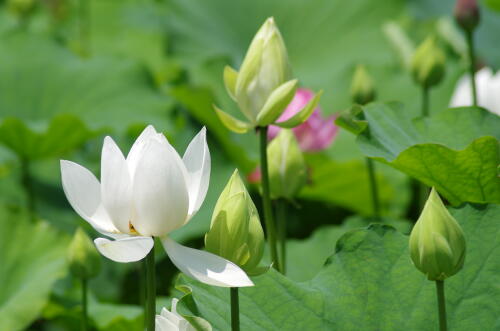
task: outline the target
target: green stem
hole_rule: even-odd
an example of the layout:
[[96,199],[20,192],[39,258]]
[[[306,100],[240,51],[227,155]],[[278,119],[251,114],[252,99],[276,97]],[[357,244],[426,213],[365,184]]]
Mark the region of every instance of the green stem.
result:
[[239,314],[239,299],[238,288],[236,287],[231,287],[230,290],[231,313],[231,330],[234,331],[239,331],[240,329]]
[[444,285],[444,281],[440,280],[436,280],[437,302],[438,300],[439,321],[440,331],[447,331],[446,310],[445,298]]
[[277,230],[277,235],[280,246],[280,258],[279,263],[280,267],[280,271],[284,276],[286,273],[286,233],[287,205],[286,200],[282,199],[276,200]]
[[469,68],[471,83],[472,96],[473,102],[473,106],[477,106],[478,105],[477,96],[477,92],[475,76],[475,52],[474,47],[473,32],[471,31],[466,31],[466,40],[468,49],[469,63]]
[[426,117],[429,116],[429,103],[430,105],[429,98],[429,88],[427,87],[423,87],[422,90],[422,108],[421,113],[422,117]]
[[155,305],[156,293],[155,266],[155,262],[154,246],[146,257],[146,292],[145,319],[146,331],[155,331],[155,319],[156,309]]
[[26,159],[21,159],[21,180],[26,196],[26,206],[29,214],[30,220],[34,223],[36,220],[36,215],[35,208],[36,210],[35,201],[35,197],[32,177],[30,171],[30,162]]
[[378,188],[375,175],[375,166],[372,159],[366,157],[366,161],[368,173],[370,184],[371,196],[372,198],[373,214],[375,221],[380,221],[380,206],[378,192]]
[[267,149],[267,135],[268,127],[259,127],[260,135],[260,149],[261,167],[263,204],[265,225],[270,247],[272,265],[276,270],[280,270],[278,256],[276,240],[275,223],[273,217],[270,195],[269,176],[268,172]]
[[88,329],[88,321],[87,317],[88,315],[87,310],[88,312],[87,295],[87,279],[84,277],[82,277],[81,280],[82,300],[82,331],[87,331]]

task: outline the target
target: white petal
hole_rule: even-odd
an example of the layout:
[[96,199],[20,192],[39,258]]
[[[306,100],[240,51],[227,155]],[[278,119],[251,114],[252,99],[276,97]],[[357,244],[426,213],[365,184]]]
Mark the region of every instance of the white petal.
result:
[[158,135],[159,135],[152,125],[148,125],[142,132],[136,140],[130,150],[127,156],[127,162],[132,179],[133,178],[137,164],[141,157],[145,147],[147,143],[150,139],[154,139]]
[[60,162],[61,168],[62,184],[66,197],[73,208],[79,215],[93,226],[98,232],[117,232],[116,227],[110,222],[109,218],[94,218],[101,204],[101,190],[99,182],[96,178],[90,171],[76,163],[70,161],[62,160]]
[[132,201],[131,180],[128,168],[127,163],[121,151],[114,141],[109,137],[105,137],[101,159],[101,188],[102,202],[113,224],[123,233],[130,233],[129,223],[131,219],[133,207]]
[[153,247],[154,243],[153,239],[150,237],[132,237],[128,237],[116,240],[111,240],[103,238],[96,238],[94,242],[99,252],[106,257],[116,262],[120,262],[122,263],[139,261],[147,255]]
[[[183,318],[180,316],[166,309],[167,308],[162,308],[161,313],[160,315],[171,322],[173,324],[177,326],[178,326],[180,322]],[[173,308],[172,309],[173,311]]]
[[206,140],[206,129],[204,126],[201,131],[194,137],[187,148],[183,157],[183,161],[187,170],[188,175],[187,186],[188,184],[189,202],[189,218],[198,211],[204,200],[208,190],[211,166],[210,154]]
[[203,283],[210,285],[224,287],[245,287],[254,285],[244,271],[235,264],[216,255],[203,251],[194,249],[180,245],[168,237],[164,237],[162,240],[163,245],[167,254],[173,263],[181,272]]
[[179,331],[179,327],[175,324],[174,324],[170,321],[164,317],[159,315],[156,315],[155,320],[155,331]]
[[135,228],[141,235],[156,236],[162,236],[182,226],[187,218],[189,201],[183,164],[179,156],[166,140],[160,141],[153,139],[148,142],[137,165],[136,171],[133,182],[133,192],[136,215],[133,222]]

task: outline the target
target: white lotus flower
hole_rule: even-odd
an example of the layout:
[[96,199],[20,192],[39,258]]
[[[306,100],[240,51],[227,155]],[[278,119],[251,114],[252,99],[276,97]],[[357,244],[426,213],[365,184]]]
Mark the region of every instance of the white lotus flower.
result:
[[173,298],[171,311],[167,310],[166,308],[162,308],[160,315],[156,315],[155,322],[155,331],[195,331],[196,329],[185,319],[181,315],[177,313],[176,307],[178,302],[178,298]]
[[240,268],[231,262],[210,253],[185,247],[172,240],[168,235],[173,231],[185,225],[199,209],[207,193],[210,173],[210,155],[206,141],[206,132],[205,128],[191,141],[182,159],[161,133],[157,133],[153,126],[148,126],[136,140],[126,158],[111,137],[104,138],[101,162],[101,184],[89,170],[71,161],[61,160],[62,184],[68,200],[77,213],[94,227],[97,231],[112,239],[98,238],[94,241],[100,253],[115,262],[131,262],[143,259],[155,245],[152,237],[160,237],[168,256],[182,272],[200,281],[210,285],[234,287],[253,286],[252,282]]
[[[478,71],[475,76],[477,91],[478,105],[486,109],[495,114],[500,115],[500,73],[494,75],[491,68],[486,67]],[[459,80],[456,87],[450,103],[451,107],[469,106],[472,105],[472,95],[470,81],[470,75],[468,74]]]

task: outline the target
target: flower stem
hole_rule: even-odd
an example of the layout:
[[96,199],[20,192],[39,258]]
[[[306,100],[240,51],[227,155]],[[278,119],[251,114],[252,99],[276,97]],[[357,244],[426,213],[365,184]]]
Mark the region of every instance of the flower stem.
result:
[[426,117],[429,116],[429,103],[430,105],[429,96],[429,88],[427,87],[423,87],[422,90],[422,104],[421,115],[422,117]]
[[478,105],[477,98],[477,92],[475,76],[475,54],[473,37],[473,33],[471,30],[467,31],[466,32],[466,40],[468,49],[469,61],[469,67],[471,83],[473,106],[477,106]]
[[145,319],[146,331],[155,331],[155,316],[156,312],[155,301],[156,297],[155,262],[154,246],[146,257],[146,292]]
[[81,325],[82,331],[87,331],[88,329],[88,317],[87,319],[88,314],[87,293],[87,280],[85,277],[81,277],[81,281],[82,299],[82,323]]
[[280,199],[276,201],[277,233],[278,240],[280,244],[280,261],[279,265],[280,267],[280,271],[284,276],[286,273],[286,230],[287,208],[287,204],[285,199]]
[[238,288],[236,287],[231,287],[230,290],[231,313],[231,330],[234,331],[239,331],[240,329],[239,314],[239,297]]
[[30,219],[33,223],[36,221],[35,202],[35,197],[33,185],[33,180],[30,171],[30,162],[26,159],[22,158],[21,161],[21,180],[26,196],[26,200],[27,208],[29,215]]
[[276,270],[280,270],[278,258],[276,239],[275,226],[272,209],[270,195],[270,193],[267,153],[267,135],[268,127],[259,127],[260,135],[260,150],[262,182],[262,193],[265,225],[270,247],[272,265]]
[[439,320],[440,331],[447,331],[446,310],[445,302],[444,281],[440,280],[436,280],[437,300],[438,302]]
[[378,192],[378,188],[375,175],[375,166],[372,159],[368,158],[366,158],[367,169],[370,183],[370,187],[372,200],[373,214],[375,221],[380,221],[380,206]]

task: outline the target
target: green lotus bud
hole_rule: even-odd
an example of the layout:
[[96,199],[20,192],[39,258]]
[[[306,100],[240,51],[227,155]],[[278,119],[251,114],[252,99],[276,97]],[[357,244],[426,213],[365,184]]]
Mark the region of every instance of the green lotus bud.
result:
[[[256,122],[258,115],[273,92],[280,86],[287,82],[290,78],[291,73],[286,48],[280,32],[272,17],[266,20],[253,39],[241,66],[239,73],[232,71],[225,71],[225,79],[226,87],[229,92],[234,91],[234,96],[241,110],[244,114],[252,123]],[[285,93],[285,97],[291,93]],[[285,104],[282,110],[283,111],[287,104]],[[295,94],[293,90],[291,97]],[[281,114],[277,114],[277,118]]]
[[205,238],[206,250],[233,262],[239,266],[250,275],[258,273],[259,268],[258,265],[262,259],[264,247],[264,235],[257,210],[236,169],[220,196],[216,204],[212,217],[210,229]]
[[78,228],[68,248],[68,252],[67,257],[72,274],[79,277],[88,279],[94,277],[99,273],[101,266],[101,258],[96,249],[93,243],[84,230]]
[[463,265],[465,257],[466,245],[464,235],[462,229],[446,208],[434,188],[433,188],[421,214],[411,233],[410,238],[409,245],[411,257],[417,269],[426,274],[429,280],[443,280],[455,274],[460,271]]
[[442,50],[436,44],[435,38],[429,37],[418,47],[413,56],[411,66],[411,70],[414,80],[420,85],[426,88],[436,85],[441,81],[444,75],[445,67],[445,56]]
[[274,198],[283,198],[292,199],[300,190],[305,184],[307,179],[306,166],[302,152],[292,130],[286,129],[281,129],[278,135],[270,143],[267,147],[269,175],[271,196]]
[[364,105],[374,100],[375,98],[375,91],[373,82],[371,78],[363,65],[358,65],[354,73],[351,85],[351,88],[350,92],[353,102],[360,105]]

